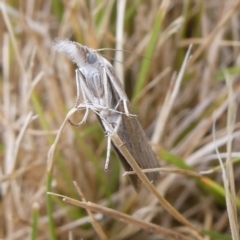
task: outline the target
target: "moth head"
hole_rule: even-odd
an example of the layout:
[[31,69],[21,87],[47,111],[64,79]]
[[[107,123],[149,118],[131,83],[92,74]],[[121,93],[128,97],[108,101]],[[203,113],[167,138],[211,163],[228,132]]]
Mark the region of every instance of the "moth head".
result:
[[89,51],[89,53],[87,55],[87,62],[90,64],[94,64],[97,60],[97,53],[93,51]]

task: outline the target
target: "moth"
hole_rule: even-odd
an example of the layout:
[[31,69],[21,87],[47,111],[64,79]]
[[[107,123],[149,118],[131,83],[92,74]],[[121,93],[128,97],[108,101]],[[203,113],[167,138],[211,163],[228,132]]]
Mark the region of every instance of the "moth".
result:
[[[67,39],[55,39],[54,44],[55,49],[60,52],[64,52],[78,67],[75,71],[76,75],[77,97],[76,106],[77,107],[84,103],[88,111],[87,105],[88,106],[95,111],[99,122],[105,133],[110,133],[113,131],[118,134],[119,137],[138,164],[141,169],[159,168],[159,163],[148,141],[136,115],[133,114],[133,111],[127,96],[121,83],[112,65],[102,56],[92,49]],[[133,171],[127,160],[125,159],[118,146],[114,145],[114,144],[109,137],[109,142],[112,146],[126,171]],[[136,191],[140,190],[141,182],[136,173],[128,176]],[[154,184],[159,178],[160,174],[157,172],[150,172],[146,174],[149,180]],[[86,114],[82,122],[86,120]],[[108,164],[106,163],[106,169]]]

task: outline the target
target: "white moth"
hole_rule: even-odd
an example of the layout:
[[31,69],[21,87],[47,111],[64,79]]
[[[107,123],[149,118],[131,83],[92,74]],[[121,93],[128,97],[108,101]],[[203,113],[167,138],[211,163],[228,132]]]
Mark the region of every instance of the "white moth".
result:
[[[152,149],[136,116],[134,115],[126,94],[120,81],[116,75],[114,68],[107,60],[92,49],[75,42],[64,39],[56,39],[54,42],[54,46],[58,51],[66,53],[71,60],[77,64],[76,74],[77,98],[76,107],[86,105],[86,113],[81,123],[82,123],[86,120],[89,109],[93,109],[97,114],[98,119],[103,129],[107,133],[116,132],[125,146],[142,169],[159,168],[159,163]],[[108,144],[107,159],[105,167],[107,169],[110,152],[111,143],[117,155],[126,171],[132,171],[132,169],[128,162],[124,157],[118,147],[112,142],[110,137],[108,137]],[[136,190],[139,190],[140,186],[140,179],[134,174],[129,176],[131,181]],[[155,182],[160,176],[158,172],[145,173],[151,182]]]

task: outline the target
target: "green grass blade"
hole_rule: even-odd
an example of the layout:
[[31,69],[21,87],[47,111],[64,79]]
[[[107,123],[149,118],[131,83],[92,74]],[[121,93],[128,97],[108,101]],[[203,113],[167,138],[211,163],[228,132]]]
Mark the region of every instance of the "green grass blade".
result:
[[31,236],[31,240],[36,240],[37,238],[38,226],[39,210],[39,204],[35,202],[33,205],[32,212],[32,225],[31,232],[32,230]]
[[52,10],[56,17],[59,22],[61,21],[63,14],[63,5],[61,1],[57,0],[51,0]]
[[149,58],[151,59],[153,55],[154,51],[161,29],[161,27],[163,19],[163,13],[160,9],[156,16],[152,29],[150,36],[150,39],[146,48],[146,50],[144,54],[144,57],[145,55],[148,59],[145,58],[143,58],[143,59],[140,66],[140,71],[137,78],[138,80],[135,87],[133,95],[133,100],[140,92],[144,86],[145,81],[150,67],[151,62],[148,60]]
[[202,232],[203,234],[208,236],[212,239],[225,240],[232,240],[232,237],[230,236],[225,235],[217,233],[213,231],[209,230],[202,230]]
[[[50,238],[52,240],[57,240],[56,232],[55,227],[55,222],[53,216],[53,205],[52,196],[49,194],[47,194],[46,197],[47,208],[48,222],[48,226]],[[47,192],[51,192],[52,190],[52,173],[47,173]]]
[[[203,175],[201,178],[196,178],[197,183],[206,191],[215,197],[217,201],[222,203],[225,202],[225,194],[226,196],[225,190],[222,186],[217,183],[213,181],[209,178]],[[176,166],[176,167],[187,170],[194,170],[193,168],[187,165],[184,161],[184,160],[177,156],[172,154],[169,152],[165,150],[162,150],[160,154],[161,155],[160,157],[169,163]],[[240,209],[240,199],[238,198],[236,198],[236,203],[238,208]]]

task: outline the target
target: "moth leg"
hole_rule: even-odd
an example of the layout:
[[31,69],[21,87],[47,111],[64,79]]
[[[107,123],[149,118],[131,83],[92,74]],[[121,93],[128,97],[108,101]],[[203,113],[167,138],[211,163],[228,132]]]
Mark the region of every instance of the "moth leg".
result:
[[127,105],[127,100],[123,99],[120,99],[114,109],[116,110],[118,107],[121,101],[123,102],[124,112],[125,115],[129,117],[129,116],[133,116],[133,114],[129,114],[129,111]]
[[69,119],[68,120],[69,123],[73,126],[78,127],[83,124],[85,124],[87,118],[89,113],[89,108],[87,107],[83,118],[80,122],[76,124],[74,123]]
[[124,99],[122,99],[124,108],[124,113],[125,111],[126,116],[129,116],[129,111],[127,105],[127,101]]
[[[119,105],[122,100],[123,99],[119,100],[117,104],[114,108],[115,109],[108,108],[98,104],[94,104],[94,107],[100,111],[101,110],[107,110],[111,113],[117,113],[122,115],[126,114],[125,115],[127,114],[124,112],[122,112],[117,109]],[[135,114],[130,114],[129,112],[128,117],[137,117],[137,115]]]
[[121,113],[124,114],[129,117],[136,117],[138,116],[134,114],[130,114],[128,109],[127,106],[127,101],[123,99],[120,99],[117,104],[115,108],[114,109],[114,110],[118,110],[117,109],[121,101],[123,101],[124,112]]
[[[70,120],[68,120],[70,124],[76,127],[78,127],[83,124],[85,123],[89,113],[89,107],[87,106],[88,102],[87,97],[88,92],[84,90],[86,90],[85,81],[85,79],[83,75],[79,69],[77,69],[75,70],[76,78],[76,83],[77,93],[77,97],[75,105],[75,109],[76,108],[84,107],[86,110],[83,118],[80,122],[76,124],[74,123]],[[81,101],[81,97],[82,99],[82,104]]]
[[107,133],[107,151],[105,163],[105,168],[104,166],[105,171],[107,171],[109,164],[110,159],[111,147],[111,138],[110,134]]
[[81,80],[79,76],[79,71],[77,68],[75,71],[76,78],[75,76],[76,80],[77,95],[76,104],[75,102],[75,107],[77,107],[80,103],[81,101],[80,96],[81,86],[80,88],[81,84],[80,82]]
[[118,101],[115,107],[114,106],[114,110],[117,110],[118,106],[119,108],[120,102],[123,100],[122,99],[118,100]]
[[79,107],[79,106],[81,102],[81,98],[82,96],[82,101],[86,103],[88,102],[85,89],[86,89],[85,83],[85,79],[83,75],[79,69],[77,69],[75,70],[76,78],[76,83],[77,93],[77,97],[75,105],[75,107]]
[[86,109],[83,119],[82,118],[81,123],[80,121],[77,125],[79,126],[83,124],[85,124],[86,121],[89,114],[89,108],[86,108]]
[[78,124],[73,123],[69,118],[68,121],[72,126],[77,127],[78,127]]
[[105,106],[106,106],[108,110],[109,108],[109,103],[108,88],[107,76],[104,66],[103,69],[103,80],[104,96]]
[[[109,66],[106,68],[106,72],[109,77],[110,80],[113,86],[117,92],[120,98],[123,102],[124,112],[126,115],[127,116],[131,115],[129,113],[129,111],[127,105],[127,103],[128,99],[126,94],[123,89],[119,84],[119,80],[116,75],[112,73],[111,70],[111,68],[113,67]],[[104,67],[104,71],[105,73],[105,69]]]

